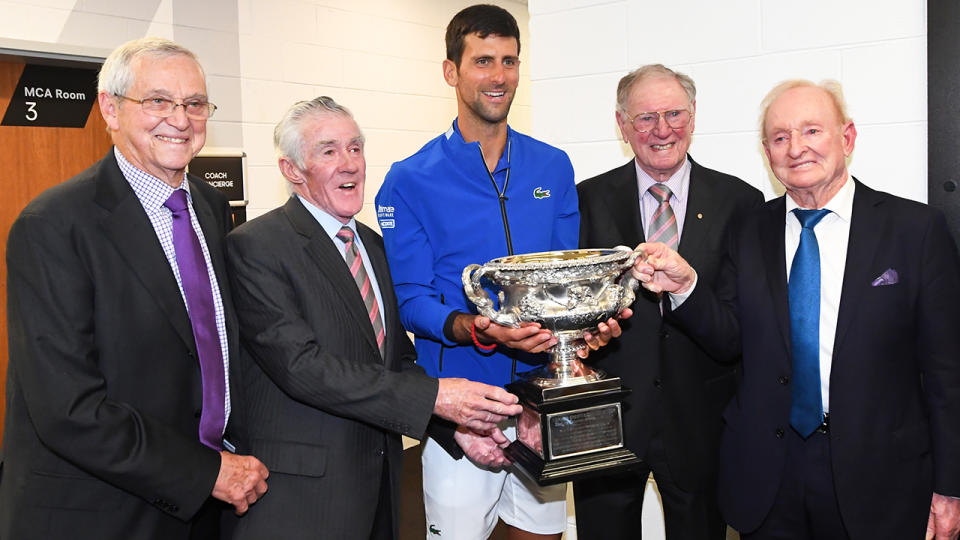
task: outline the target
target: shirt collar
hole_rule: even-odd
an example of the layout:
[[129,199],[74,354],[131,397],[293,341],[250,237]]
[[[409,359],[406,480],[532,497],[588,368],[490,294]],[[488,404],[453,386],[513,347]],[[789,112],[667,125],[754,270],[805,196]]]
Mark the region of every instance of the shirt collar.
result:
[[[829,210],[840,218],[849,223],[852,216],[852,210],[855,191],[855,183],[849,173],[841,189],[822,207]],[[790,216],[795,208],[799,207],[792,197],[785,195],[786,205],[786,215]]]
[[[689,188],[689,183],[691,166],[689,158],[685,158],[683,164],[672,176],[662,183],[668,186],[680,205],[686,201],[686,195]],[[634,161],[638,182],[638,187],[641,199],[650,187],[658,182],[640,167],[639,163],[635,157]]]
[[[479,142],[467,143],[464,139],[458,125],[458,119],[454,118],[451,126],[444,134],[445,139],[452,143],[458,143],[462,147],[475,145],[479,147]],[[497,174],[509,168],[509,158],[507,148],[510,148],[514,139],[514,130],[507,124],[507,143],[503,152],[500,157],[493,173]]]
[[298,194],[294,194],[297,198],[322,227],[326,233],[331,239],[335,239],[338,232],[344,226],[349,227],[354,233],[355,238],[359,239],[357,232],[356,221],[352,217],[347,224],[344,224],[334,217],[325,211],[317,207],[303,198]]
[[114,154],[121,172],[146,210],[153,211],[159,210],[175,190],[181,188],[187,192],[188,200],[192,204],[192,198],[190,194],[189,184],[186,180],[186,172],[180,186],[176,189],[158,178],[140,169],[128,161],[118,148],[114,145]]

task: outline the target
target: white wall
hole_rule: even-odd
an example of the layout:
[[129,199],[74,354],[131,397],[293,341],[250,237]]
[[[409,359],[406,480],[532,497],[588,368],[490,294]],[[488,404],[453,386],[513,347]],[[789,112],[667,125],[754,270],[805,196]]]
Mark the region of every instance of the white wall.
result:
[[[442,79],[441,62],[445,56],[444,33],[447,22],[457,11],[476,2],[465,0],[0,0],[0,46],[10,46],[11,40],[26,40],[45,50],[105,54],[126,40],[151,35],[170,38],[195,51],[206,69],[211,100],[220,107],[208,127],[207,147],[240,147],[248,153],[250,218],[282,204],[286,197],[285,182],[277,170],[272,143],[272,128],[291,103],[326,93],[352,110],[367,138],[367,203],[359,218],[375,227],[372,201],[390,164],[411,154],[431,138],[446,130],[456,113],[455,94]],[[529,132],[530,118],[529,80],[524,69],[510,121],[515,128]],[[523,1],[498,1],[518,19],[522,35],[521,61],[528,65],[527,12]]]
[[836,79],[842,82],[859,135],[850,168],[854,175],[875,188],[926,202],[927,149],[926,88],[926,2],[922,0],[807,0],[801,3],[770,0],[674,0],[666,3],[647,0],[530,0],[531,61],[533,134],[568,151],[580,181],[624,163],[632,156],[629,147],[619,142],[614,113],[616,84],[621,76],[644,63],[662,63],[692,76],[698,87],[696,131],[690,153],[702,164],[739,176],[773,197],[775,180],[766,169],[757,129],[760,99],[777,83],[787,78]]

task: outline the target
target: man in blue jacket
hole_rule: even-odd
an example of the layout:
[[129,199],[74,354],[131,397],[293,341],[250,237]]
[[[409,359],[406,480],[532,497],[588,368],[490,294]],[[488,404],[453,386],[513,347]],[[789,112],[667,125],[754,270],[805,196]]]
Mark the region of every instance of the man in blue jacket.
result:
[[[449,23],[446,36],[447,58],[443,63],[444,78],[457,92],[458,116],[446,132],[431,141],[412,156],[392,166],[377,197],[377,209],[404,326],[415,335],[419,362],[432,377],[461,377],[498,386],[510,382],[514,373],[526,371],[544,360],[533,356],[556,344],[555,336],[535,324],[517,328],[502,327],[477,314],[462,292],[461,275],[464,266],[511,254],[577,248],[579,221],[572,165],[564,152],[511,129],[506,120],[519,80],[519,31],[514,17],[499,7],[478,4],[462,10]],[[426,441],[423,456],[423,485],[428,533],[448,538],[487,538],[500,517],[508,526],[510,538],[559,538],[566,525],[565,485],[541,488],[498,466],[505,463],[496,440],[504,442],[502,433],[475,434],[461,428],[456,435],[459,444],[485,444],[498,459],[479,464],[447,453],[431,438]],[[614,322],[600,327],[605,339],[620,332]],[[503,429],[510,438],[514,427]]]

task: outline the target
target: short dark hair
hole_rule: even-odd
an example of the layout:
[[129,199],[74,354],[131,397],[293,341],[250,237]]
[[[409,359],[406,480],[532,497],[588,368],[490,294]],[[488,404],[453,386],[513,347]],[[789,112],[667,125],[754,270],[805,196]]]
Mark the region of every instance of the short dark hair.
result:
[[457,13],[451,20],[447,27],[445,39],[447,59],[453,61],[459,69],[464,49],[464,39],[466,35],[477,34],[481,39],[491,35],[516,38],[517,48],[518,55],[520,50],[520,39],[519,28],[515,18],[506,10],[498,6],[487,4],[478,4],[466,8]]

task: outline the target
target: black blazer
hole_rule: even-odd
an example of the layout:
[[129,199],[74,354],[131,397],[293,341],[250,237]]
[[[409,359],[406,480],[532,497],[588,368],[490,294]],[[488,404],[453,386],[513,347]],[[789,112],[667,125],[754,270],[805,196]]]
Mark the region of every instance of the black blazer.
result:
[[[616,376],[634,391],[626,400],[624,427],[627,446],[642,458],[656,426],[660,426],[671,473],[680,487],[691,490],[701,486],[706,475],[715,473],[716,454],[721,423],[720,412],[734,392],[734,365],[721,365],[677,328],[662,319],[657,296],[641,288],[633,307],[634,315],[622,323],[624,332],[620,338],[590,356],[590,362]],[[690,186],[679,251],[698,271],[700,282],[710,287],[714,284],[723,254],[725,233],[731,222],[746,210],[764,202],[761,192],[735,177],[700,166],[691,159]],[[581,218],[580,247],[585,248],[607,248],[622,244],[632,247],[644,241],[635,163],[631,162],[581,183],[578,187]]]
[[[191,518],[210,495],[219,470],[220,455],[198,442],[198,427],[202,400],[200,373],[190,322],[178,286],[143,207],[120,171],[112,149],[106,157],[71,180],[47,190],[28,205],[12,226],[7,247],[10,356],[7,384],[7,406],[0,485],[0,537],[7,539],[171,539],[188,538]],[[224,267],[222,240],[230,225],[227,199],[203,182],[190,178],[190,190],[223,295],[231,355],[239,345]]]
[[[830,378],[830,437],[833,475],[842,518],[851,538],[923,538],[932,492],[960,496],[960,317],[960,260],[943,216],[927,206],[872,190],[857,181]],[[773,503],[785,465],[785,433],[789,428],[791,356],[784,246],[785,199],[781,197],[762,206],[731,233],[729,256],[723,265],[716,292],[701,286],[671,315],[720,358],[743,357],[742,381],[736,397],[727,407],[721,448],[720,503],[726,521],[739,530],[749,532],[759,527]],[[878,287],[873,282],[889,269],[899,274],[897,283]]]
[[399,492],[402,446],[400,434],[421,438],[431,417],[439,383],[414,365],[415,351],[401,325],[381,237],[358,221],[357,229],[372,263],[381,292],[386,333],[385,360],[381,358],[362,298],[337,246],[299,200],[293,196],[285,205],[243,225],[228,236],[228,255],[244,347],[241,368],[246,400],[241,406],[243,439],[249,451],[262,460],[271,472],[268,493],[239,521],[234,538],[369,538],[380,491],[384,464],[388,463],[394,528],[398,525]]

